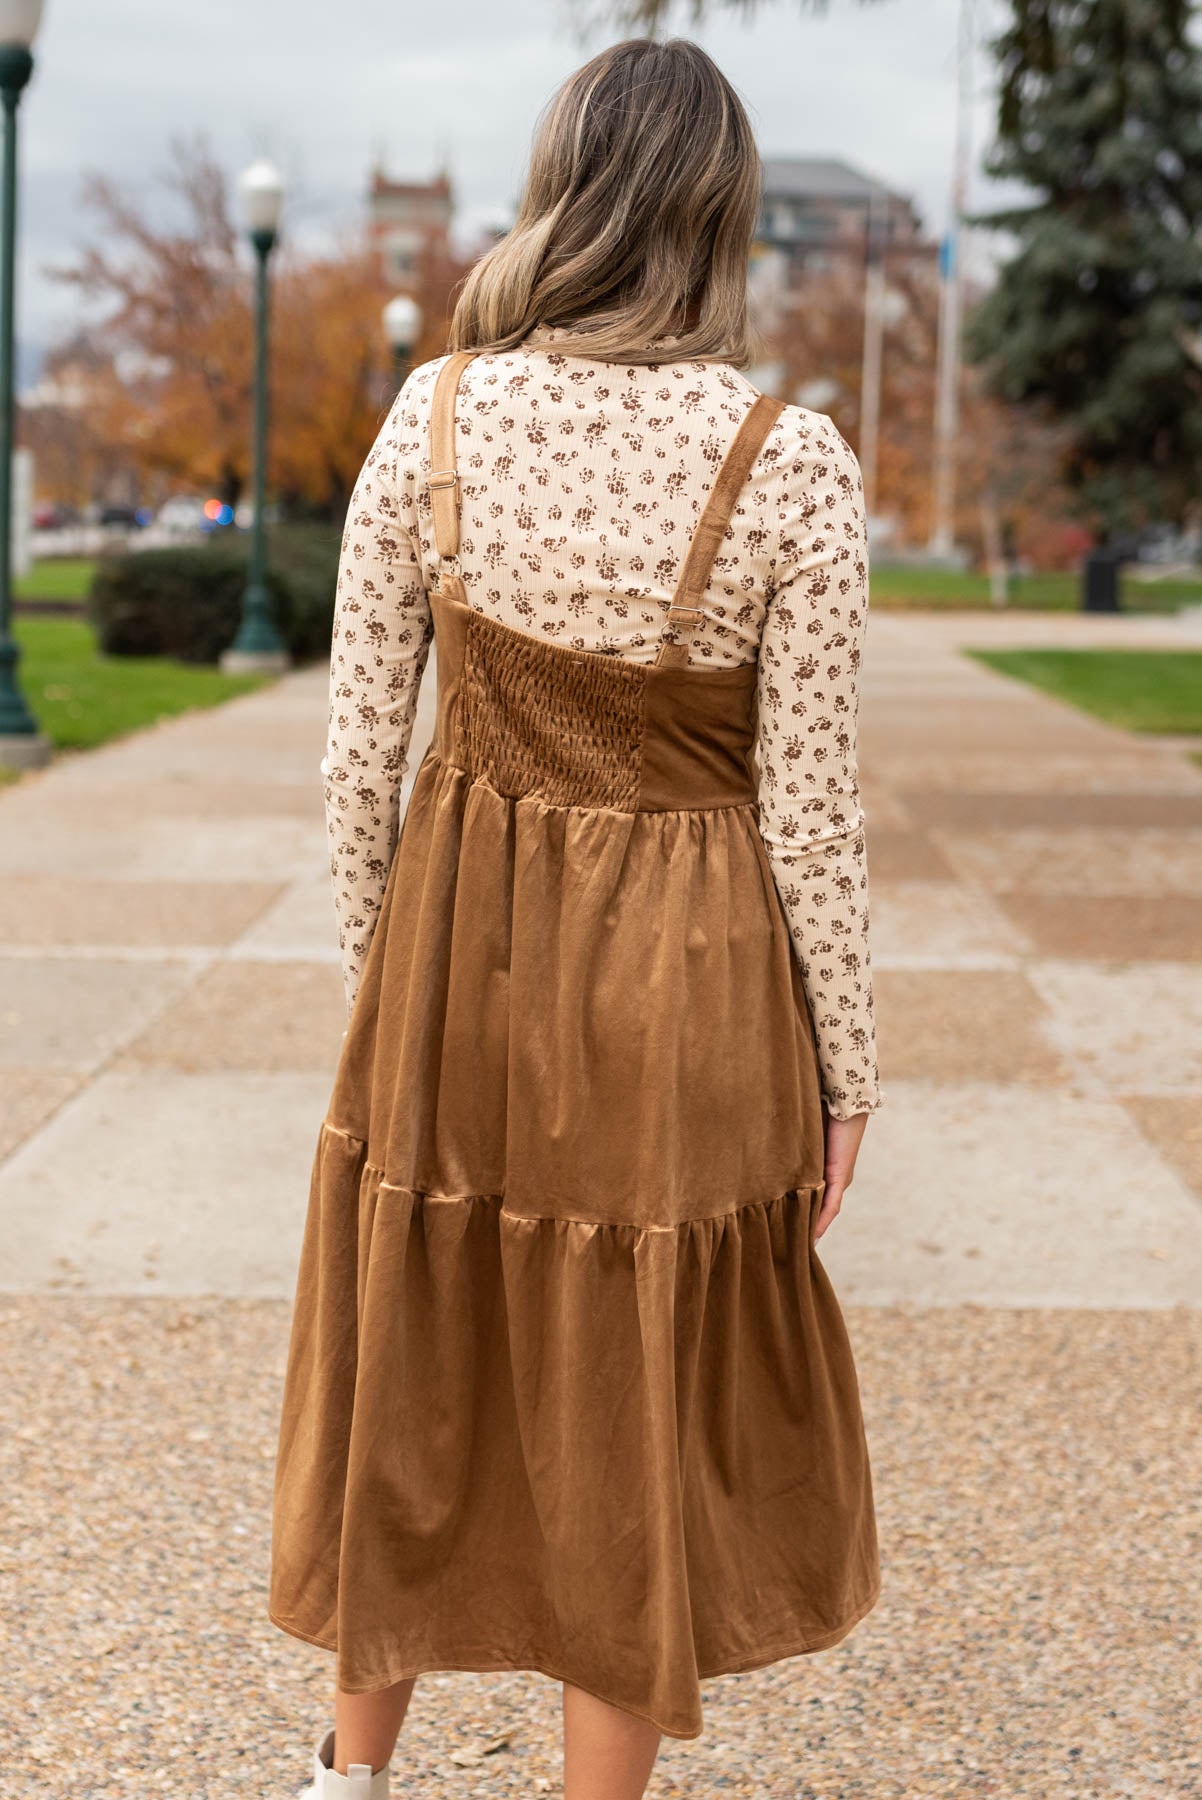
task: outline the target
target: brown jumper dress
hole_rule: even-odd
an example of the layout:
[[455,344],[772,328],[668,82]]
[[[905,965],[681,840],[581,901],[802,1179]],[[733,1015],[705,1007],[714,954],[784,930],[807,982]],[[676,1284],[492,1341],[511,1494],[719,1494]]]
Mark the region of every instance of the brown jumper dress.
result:
[[839,1307],[812,1240],[823,1187],[823,1118],[812,1022],[758,825],[754,760],[756,667],[690,667],[687,642],[726,523],[781,403],[759,396],[733,439],[690,546],[653,665],[541,641],[475,610],[459,577],[453,400],[466,353],[441,369],[432,404],[430,487],[441,573],[432,604],[439,676],[437,732],[416,777],[316,1151],[282,1412],[271,1573],[271,1617],[285,1631],[336,1651],[342,1689],[367,1693],[426,1670],[541,1670],[689,1738],[702,1730],[699,1680],[835,1645],[877,1600],[879,1575],[870,1473],[855,1368]]

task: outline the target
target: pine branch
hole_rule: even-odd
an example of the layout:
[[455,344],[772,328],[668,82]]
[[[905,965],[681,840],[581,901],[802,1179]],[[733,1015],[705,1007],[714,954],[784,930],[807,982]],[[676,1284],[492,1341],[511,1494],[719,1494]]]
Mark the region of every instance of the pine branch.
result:
[[1202,422],[1196,349],[1202,318],[1202,58],[1194,32],[1195,0],[1009,0],[1009,22],[991,45],[999,74],[999,121],[985,170],[1023,190],[1019,201],[977,214],[971,222],[1006,232],[1011,240],[995,283],[969,323],[968,342],[998,394],[1043,411],[1066,427],[1064,473],[1084,498],[1126,529],[1149,517],[1177,517],[1202,485]]

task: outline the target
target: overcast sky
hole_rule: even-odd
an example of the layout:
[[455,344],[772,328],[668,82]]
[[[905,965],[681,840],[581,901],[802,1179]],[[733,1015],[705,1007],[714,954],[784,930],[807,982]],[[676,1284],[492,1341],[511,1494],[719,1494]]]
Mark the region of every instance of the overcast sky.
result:
[[[135,188],[151,188],[174,135],[204,134],[233,175],[260,153],[275,159],[290,181],[287,227],[298,237],[321,237],[361,218],[367,171],[378,158],[398,177],[425,178],[445,159],[467,223],[506,214],[517,195],[537,112],[564,75],[620,32],[575,33],[571,0],[443,0],[433,6],[401,0],[208,0],[201,6],[149,0],[47,0],[33,81],[21,105],[22,159],[19,333],[29,350],[61,335],[76,315],[75,295],[47,278],[45,265],[69,258],[90,227],[79,197],[83,173],[98,170]],[[932,233],[946,224],[955,117],[957,0],[832,0],[825,16],[806,15],[795,0],[771,0],[751,25],[726,15],[698,28],[681,7],[675,29],[702,42],[725,70],[747,103],[764,155],[823,154],[844,157],[913,197]],[[974,159],[979,163],[991,126],[988,60],[978,56]],[[986,184],[978,177],[970,201],[986,200]],[[995,13],[991,0],[976,0],[979,16]]]

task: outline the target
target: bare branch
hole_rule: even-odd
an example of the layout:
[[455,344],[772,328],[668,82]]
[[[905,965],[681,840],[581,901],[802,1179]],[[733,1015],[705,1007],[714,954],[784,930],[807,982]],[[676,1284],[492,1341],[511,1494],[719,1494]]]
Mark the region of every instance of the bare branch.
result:
[[[606,26],[655,36],[668,26],[673,16],[679,9],[677,0],[567,0],[569,11],[575,15],[578,25],[588,30]],[[696,26],[717,15],[733,13],[750,20],[779,0],[686,0],[686,25]],[[834,3],[862,5],[880,4],[880,0],[791,0],[791,4],[800,12],[818,15],[826,14]]]

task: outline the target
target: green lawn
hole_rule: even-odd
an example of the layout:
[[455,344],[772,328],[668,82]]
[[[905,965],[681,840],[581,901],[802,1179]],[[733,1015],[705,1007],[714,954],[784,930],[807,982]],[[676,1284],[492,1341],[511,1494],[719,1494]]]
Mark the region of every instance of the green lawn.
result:
[[[889,610],[930,609],[993,610],[988,575],[882,564],[871,567],[871,606]],[[1073,572],[1052,572],[1022,577],[1012,584],[1009,608],[1016,610],[1078,610],[1080,603],[1080,576]],[[1174,612],[1184,603],[1202,603],[1202,581],[1174,578],[1157,581],[1138,581],[1126,574],[1120,581],[1121,603],[1126,610],[1146,612]]]
[[269,677],[258,675],[226,675],[216,668],[180,664],[164,658],[105,657],[97,652],[90,626],[79,620],[22,616],[15,621],[15,636],[21,652],[17,675],[28,703],[43,730],[58,748],[86,749],[163,718],[197,707],[208,707],[262,685]]
[[1202,651],[1104,650],[971,650],[967,653],[992,668],[1026,682],[1118,726],[1137,731],[1171,734],[1202,734]]
[[96,566],[96,558],[52,558],[35,561],[28,574],[17,579],[14,585],[15,596],[20,600],[33,601],[46,599],[63,600],[82,600],[86,598]]

